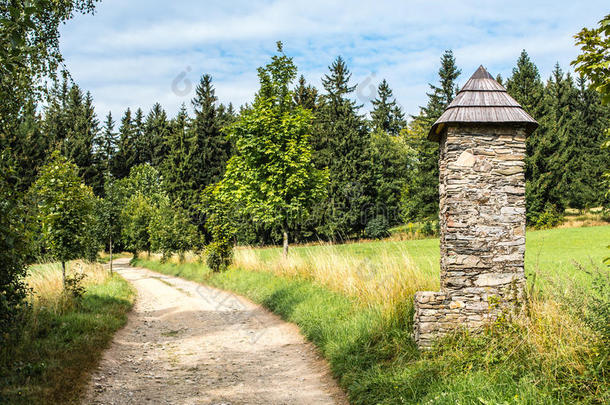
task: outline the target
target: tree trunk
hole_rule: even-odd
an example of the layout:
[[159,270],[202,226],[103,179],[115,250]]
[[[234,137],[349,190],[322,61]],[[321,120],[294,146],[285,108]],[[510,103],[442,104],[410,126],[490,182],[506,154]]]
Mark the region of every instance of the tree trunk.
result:
[[112,253],[113,255],[112,246],[112,237],[110,236],[109,240],[109,244],[110,262],[110,273],[112,276],[113,272],[113,258]]
[[65,290],[66,282],[66,264],[63,260],[62,263],[62,283]]
[[288,233],[285,229],[283,232],[283,255],[284,259],[287,259],[288,255],[289,242],[288,237]]

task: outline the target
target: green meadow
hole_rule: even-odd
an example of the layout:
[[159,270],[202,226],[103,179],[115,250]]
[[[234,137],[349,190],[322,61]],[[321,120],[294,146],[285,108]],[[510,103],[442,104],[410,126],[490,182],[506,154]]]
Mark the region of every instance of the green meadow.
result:
[[164,273],[183,277],[244,295],[299,326],[303,334],[318,347],[353,404],[557,404],[576,403],[601,404],[610,402],[610,356],[607,338],[590,320],[606,320],[609,314],[599,304],[609,288],[602,261],[610,252],[606,247],[610,239],[610,227],[563,228],[527,232],[526,268],[530,283],[540,287],[531,290],[524,310],[515,320],[492,323],[478,336],[459,331],[439,341],[431,351],[419,352],[411,338],[413,291],[438,287],[439,241],[435,239],[367,242],[338,245],[301,246],[292,248],[288,260],[283,259],[279,248],[237,248],[233,265],[228,271],[213,273],[193,257],[182,264],[176,257],[164,264],[153,258],[137,260],[135,264]]

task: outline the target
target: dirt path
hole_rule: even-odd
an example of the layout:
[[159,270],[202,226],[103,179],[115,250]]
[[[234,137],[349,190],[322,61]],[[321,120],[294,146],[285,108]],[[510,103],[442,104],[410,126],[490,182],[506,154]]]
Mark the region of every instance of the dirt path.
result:
[[83,404],[219,404],[347,404],[345,397],[330,375],[326,364],[317,354],[312,345],[305,341],[295,326],[284,322],[260,307],[241,297],[192,282],[129,266],[127,258],[115,261],[115,269],[136,288],[138,297],[126,327],[117,333],[110,349],[105,354],[94,375]]

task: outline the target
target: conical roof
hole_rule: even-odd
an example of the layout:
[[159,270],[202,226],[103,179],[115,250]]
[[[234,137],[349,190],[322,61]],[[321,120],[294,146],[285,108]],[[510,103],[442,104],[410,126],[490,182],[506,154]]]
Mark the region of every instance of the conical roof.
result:
[[490,123],[494,124],[511,123],[523,124],[530,134],[538,126],[537,122],[522,108],[520,104],[509,95],[504,87],[495,80],[484,67],[480,66],[466,83],[440,117],[432,126],[427,139],[439,141],[440,134],[446,125],[452,123]]

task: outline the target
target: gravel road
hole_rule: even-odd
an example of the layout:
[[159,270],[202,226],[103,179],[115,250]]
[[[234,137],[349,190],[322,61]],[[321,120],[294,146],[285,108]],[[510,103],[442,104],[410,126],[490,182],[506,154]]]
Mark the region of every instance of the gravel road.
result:
[[129,266],[128,259],[117,259],[114,268],[137,289],[137,299],[126,326],[117,333],[111,346],[105,353],[99,367],[94,372],[83,404],[207,404],[211,405],[264,404],[347,404],[344,394],[332,378],[327,365],[312,345],[304,340],[297,328],[242,297],[193,282]]

